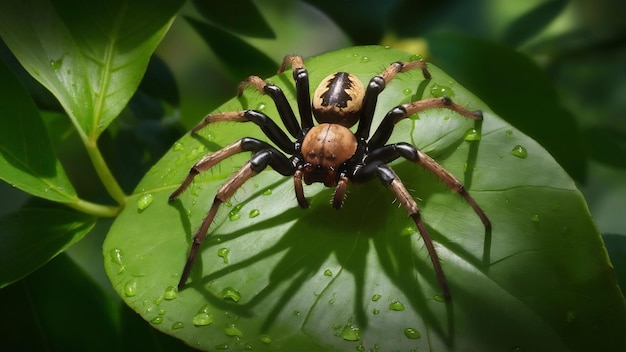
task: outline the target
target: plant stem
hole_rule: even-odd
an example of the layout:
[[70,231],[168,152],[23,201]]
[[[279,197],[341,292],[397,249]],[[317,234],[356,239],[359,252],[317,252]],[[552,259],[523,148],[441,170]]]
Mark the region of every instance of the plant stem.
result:
[[75,202],[65,203],[64,204],[71,208],[87,214],[92,215],[99,217],[115,217],[119,212],[121,208],[120,206],[111,206],[99,204],[91,202],[78,198]]
[[96,141],[90,139],[85,141],[85,146],[88,154],[99,177],[109,194],[120,206],[124,206],[126,202],[126,195],[113,175],[100,152]]

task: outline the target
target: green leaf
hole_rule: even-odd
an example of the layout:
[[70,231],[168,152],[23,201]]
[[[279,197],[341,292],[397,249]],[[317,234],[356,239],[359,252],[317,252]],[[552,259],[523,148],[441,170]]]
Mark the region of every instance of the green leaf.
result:
[[35,104],[26,90],[4,62],[0,60],[0,178],[18,188],[35,196],[58,202],[72,202],[77,200],[76,192],[55,154],[47,131]]
[[510,123],[542,144],[574,179],[580,182],[586,179],[586,152],[580,130],[574,117],[560,102],[556,90],[546,74],[528,58],[509,48],[485,41],[451,33],[435,33],[427,36],[428,44],[434,61],[479,96],[495,111]]
[[215,26],[211,23],[205,22],[189,17],[184,17],[209,46],[230,74],[238,79],[243,79],[248,76],[253,68],[260,71],[256,74],[265,75],[275,72],[278,66],[271,58],[252,45],[235,35]]
[[[268,170],[249,180],[219,212],[202,248],[187,286],[180,293],[175,290],[193,235],[206,213],[218,187],[250,156],[238,155],[196,178],[191,187],[175,202],[167,203],[168,195],[180,184],[191,166],[204,155],[245,136],[264,137],[254,124],[231,123],[207,127],[199,137],[183,136],[146,175],[111,228],[104,243],[105,268],[117,293],[156,328],[202,349],[259,350],[437,350],[565,350],[616,349],[625,343],[626,305],[612,275],[606,251],[583,198],[572,180],[541,146],[493,113],[485,104],[432,64],[432,80],[425,81],[419,71],[399,74],[380,95],[374,127],[392,106],[429,96],[433,85],[446,86],[458,104],[485,111],[485,121],[479,125],[445,109],[430,110],[398,124],[390,142],[409,141],[428,153],[462,181],[493,222],[493,233],[487,233],[479,219],[462,198],[450,192],[435,176],[404,160],[391,164],[418,201],[424,221],[433,237],[451,288],[452,302],[444,303],[422,240],[404,210],[393,204],[394,196],[377,181],[351,186],[343,208],[337,212],[328,205],[333,191],[317,184],[304,188],[312,206],[305,210],[298,208],[291,179]],[[365,82],[392,62],[410,59],[412,55],[382,47],[356,47],[333,52],[306,60],[312,86],[335,71],[350,71]],[[271,116],[278,116],[270,99],[249,88],[241,98],[231,99],[217,110],[221,111],[260,107]],[[295,100],[291,71],[268,79],[283,88],[290,102]],[[465,141],[466,132],[474,127],[482,132],[479,140]],[[520,145],[527,152],[524,158],[513,155]]]
[[194,0],[193,4],[201,15],[212,23],[216,24],[230,31],[243,35],[252,37],[272,39],[276,38],[276,35],[259,10],[254,2],[250,0],[224,1],[214,2],[202,1]]
[[161,2],[120,0],[83,2],[68,0],[40,1],[1,2],[0,7],[0,35],[27,71],[55,95],[72,119],[84,139],[95,141],[100,134],[120,112],[134,93],[141,80],[151,54],[167,30],[182,1],[172,0]]
[[34,271],[79,240],[92,229],[96,221],[95,217],[62,207],[56,208],[33,206],[26,206],[18,211],[4,216],[0,218],[0,276],[0,288],[18,280]]

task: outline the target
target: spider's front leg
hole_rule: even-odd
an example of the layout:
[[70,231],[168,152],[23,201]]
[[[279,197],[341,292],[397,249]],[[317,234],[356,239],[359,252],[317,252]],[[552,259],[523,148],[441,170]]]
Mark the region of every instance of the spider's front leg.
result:
[[187,177],[178,189],[173,192],[169,199],[174,200],[187,188],[197,174],[207,170],[222,160],[239,152],[250,151],[256,152],[248,162],[218,189],[210,209],[193,237],[192,245],[177,287],[181,290],[188,278],[200,246],[206,238],[209,229],[221,204],[229,200],[235,192],[246,181],[269,166],[284,176],[293,175],[295,171],[294,167],[288,158],[277,150],[266,143],[252,138],[244,138],[202,159],[192,167]]

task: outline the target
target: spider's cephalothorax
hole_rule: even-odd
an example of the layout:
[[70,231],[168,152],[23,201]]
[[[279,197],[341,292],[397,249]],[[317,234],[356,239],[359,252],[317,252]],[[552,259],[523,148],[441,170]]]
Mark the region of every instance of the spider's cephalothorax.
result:
[[[281,73],[290,65],[293,69],[300,122],[297,118],[281,89],[264,81],[259,76],[251,76],[240,85],[240,95],[246,86],[250,85],[260,92],[269,95],[275,103],[280,117],[290,137],[268,116],[256,110],[248,110],[210,114],[191,130],[193,134],[211,123],[225,121],[254,122],[278,148],[255,138],[247,137],[204,157],[193,166],[185,180],[170,196],[170,202],[187,188],[198,173],[208,170],[226,158],[240,152],[253,152],[253,157],[219,188],[208,213],[194,236],[193,243],[179,282],[178,287],[182,288],[188,278],[200,245],[204,240],[220,205],[228,200],[244,182],[269,166],[284,176],[293,176],[296,199],[301,208],[308,208],[308,203],[304,195],[303,184],[320,182],[329,187],[336,187],[332,203],[337,210],[341,207],[349,182],[364,182],[374,178],[381,180],[396,196],[416,225],[423,239],[435,270],[436,276],[446,298],[450,299],[450,292],[434,246],[420,215],[417,204],[393,170],[387,164],[395,159],[402,158],[420,165],[435,174],[451,189],[459,193],[471,206],[488,230],[492,227],[490,221],[457,178],[424,153],[411,144],[405,142],[386,144],[397,122],[425,109],[444,108],[452,110],[470,119],[482,120],[482,112],[470,111],[454,103],[448,98],[431,98],[400,105],[391,109],[371,136],[370,131],[378,96],[388,83],[399,73],[414,69],[420,69],[427,80],[431,76],[422,60],[392,63],[386,70],[371,79],[366,87],[352,73],[340,72],[329,75],[318,85],[311,102],[308,73],[300,56],[286,56],[280,68]],[[356,133],[349,130],[358,122]]]

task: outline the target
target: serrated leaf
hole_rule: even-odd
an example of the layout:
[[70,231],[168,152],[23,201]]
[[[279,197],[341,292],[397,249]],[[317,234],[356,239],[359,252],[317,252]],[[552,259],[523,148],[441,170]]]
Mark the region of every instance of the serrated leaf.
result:
[[42,1],[33,0],[14,2],[1,2],[0,7],[0,35],[27,71],[55,95],[80,131],[84,139],[95,140],[125,106],[139,85],[151,54],[168,28],[182,1],[176,0],[161,2],[156,6],[153,2],[121,0],[80,2],[68,0]]
[[26,276],[46,263],[51,259],[79,240],[92,229],[96,221],[95,217],[65,208],[34,207],[24,207],[16,212],[3,216],[0,220],[0,278],[0,287],[6,286]]
[[63,168],[55,154],[45,126],[34,103],[26,90],[4,62],[0,60],[0,178],[18,188],[33,195],[53,201],[67,203],[75,201],[77,197],[76,193]]
[[[305,210],[297,208],[292,180],[271,171],[262,172],[244,185],[218,213],[186,287],[180,293],[175,290],[194,232],[206,213],[218,187],[249,157],[242,154],[197,177],[193,185],[176,201],[168,204],[167,197],[179,185],[191,166],[204,155],[247,135],[265,139],[256,126],[242,123],[210,126],[197,137],[185,136],[146,174],[108,234],[103,247],[106,271],[119,296],[156,328],[202,349],[257,350],[413,350],[566,350],[615,349],[625,343],[626,305],[611,273],[607,254],[583,198],[568,175],[541,146],[493,113],[485,104],[436,67],[430,66],[433,79],[426,82],[419,71],[399,74],[380,95],[374,127],[386,111],[399,104],[429,96],[434,84],[448,87],[456,102],[471,109],[484,109],[485,119],[481,126],[446,110],[430,110],[398,124],[390,142],[409,141],[428,153],[462,181],[493,222],[493,233],[487,233],[470,207],[432,175],[408,162],[391,164],[418,201],[423,218],[432,234],[451,288],[452,302],[444,303],[422,240],[404,210],[392,204],[394,196],[377,181],[351,186],[343,208],[337,212],[328,205],[333,190],[315,184],[304,189],[312,207]],[[365,82],[393,61],[408,60],[412,55],[381,47],[353,47],[306,60],[312,86],[335,71],[349,71]],[[278,116],[270,99],[249,88],[241,98],[230,100],[217,110],[225,111],[262,107],[269,116]],[[295,101],[291,71],[268,79],[282,87],[290,101]],[[464,141],[466,131],[478,127],[482,132],[480,140]]]

